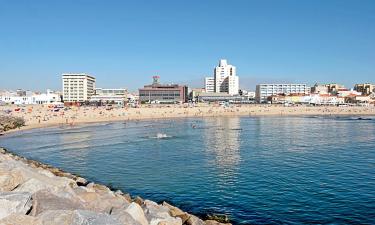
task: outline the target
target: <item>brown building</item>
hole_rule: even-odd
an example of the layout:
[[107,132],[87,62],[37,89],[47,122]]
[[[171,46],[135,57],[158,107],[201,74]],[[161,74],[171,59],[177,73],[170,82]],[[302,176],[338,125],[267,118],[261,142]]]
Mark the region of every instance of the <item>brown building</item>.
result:
[[146,102],[153,103],[151,102],[166,103],[176,103],[178,102],[183,103],[188,101],[188,87],[186,86],[181,86],[177,84],[160,84],[159,81],[159,76],[154,76],[153,79],[154,80],[153,84],[149,85],[145,85],[144,88],[140,88],[139,91],[139,98],[140,102]]

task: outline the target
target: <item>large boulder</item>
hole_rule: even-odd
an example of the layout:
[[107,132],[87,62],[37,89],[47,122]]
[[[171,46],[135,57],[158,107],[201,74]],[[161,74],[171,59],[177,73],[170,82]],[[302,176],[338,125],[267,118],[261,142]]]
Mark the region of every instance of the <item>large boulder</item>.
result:
[[0,170],[0,192],[6,192],[11,191],[24,182],[24,178],[20,172],[16,171],[14,171]]
[[2,219],[14,213],[21,214],[25,215],[30,209],[32,205],[31,200],[31,194],[29,193],[20,193],[6,192],[2,192],[4,193],[0,193],[0,219]]
[[70,210],[85,209],[85,207],[83,203],[77,199],[75,198],[68,198],[60,197],[54,194],[47,190],[41,190],[32,195],[33,209],[32,207],[31,215],[35,216],[38,215],[43,212],[49,210]]
[[149,224],[147,218],[146,218],[144,213],[141,207],[137,203],[133,202],[127,207],[126,206],[125,212],[129,213],[133,218],[135,220],[142,225],[147,225]]
[[221,223],[217,221],[213,220],[206,220],[205,223],[207,225],[231,225],[231,223]]
[[193,215],[190,215],[188,220],[187,220],[185,224],[188,225],[205,225],[205,222],[197,217]]
[[112,212],[111,216],[112,216],[118,220],[125,225],[142,225],[134,219],[130,214],[123,210],[117,210],[114,212]]
[[92,211],[105,213],[109,213],[115,209],[120,208],[122,208],[129,205],[130,204],[126,199],[126,198],[120,195],[116,194],[112,192],[97,192],[90,190],[92,189],[87,189],[87,191],[84,191],[85,189],[81,187],[74,189],[76,190],[75,192],[78,198],[83,202],[84,202],[87,209]]
[[125,225],[114,217],[107,214],[99,213],[94,212],[85,210],[76,210],[72,211],[66,210],[49,210],[40,214],[38,217],[42,222],[43,225]]
[[26,215],[16,214],[12,214],[0,220],[0,225],[42,225],[42,222],[38,218]]
[[161,204],[169,209],[169,214],[173,217],[177,217],[181,218],[183,224],[188,220],[189,216],[189,214],[176,207],[171,205],[166,202],[164,202]]
[[181,218],[176,217],[172,217],[169,212],[169,208],[165,206],[159,205],[153,201],[145,200],[142,206],[144,210],[146,217],[151,225],[165,224],[166,225],[182,225],[182,221]]

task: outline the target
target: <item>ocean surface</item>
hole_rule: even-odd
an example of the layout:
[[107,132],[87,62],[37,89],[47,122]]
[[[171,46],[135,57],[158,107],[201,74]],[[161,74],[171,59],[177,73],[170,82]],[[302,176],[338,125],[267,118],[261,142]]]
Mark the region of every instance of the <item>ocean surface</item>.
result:
[[29,130],[0,137],[0,145],[23,156],[44,162],[82,176],[90,180],[112,186],[126,192],[159,202],[165,200],[185,210],[199,215],[208,214],[224,214],[229,216],[234,224],[375,224],[375,118],[367,120],[349,117],[223,117],[224,118],[183,119],[131,122],[104,123]]

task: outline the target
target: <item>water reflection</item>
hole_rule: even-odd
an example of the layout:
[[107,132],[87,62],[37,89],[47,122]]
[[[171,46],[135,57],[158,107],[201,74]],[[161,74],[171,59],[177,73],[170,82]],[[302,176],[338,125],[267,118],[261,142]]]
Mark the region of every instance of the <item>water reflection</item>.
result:
[[235,117],[233,118],[218,118],[208,119],[204,121],[208,127],[213,127],[210,129],[206,129],[204,133],[204,138],[205,148],[212,158],[209,164],[213,164],[216,168],[220,169],[222,175],[226,177],[229,175],[233,174],[241,159],[240,152],[240,133],[241,129],[240,122],[240,118]]

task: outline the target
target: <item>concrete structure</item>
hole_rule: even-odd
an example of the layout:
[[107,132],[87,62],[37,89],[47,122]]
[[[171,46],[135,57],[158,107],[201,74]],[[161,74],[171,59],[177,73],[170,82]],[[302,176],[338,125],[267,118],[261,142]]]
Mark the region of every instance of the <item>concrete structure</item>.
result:
[[215,78],[213,77],[206,77],[205,80],[205,92],[208,93],[214,93],[215,91]]
[[62,74],[62,79],[63,101],[66,102],[84,102],[90,100],[91,96],[94,95],[95,85],[95,79],[93,76],[83,73],[74,74],[74,73],[70,74],[66,73],[68,74]]
[[364,96],[371,95],[373,93],[375,93],[375,85],[373,84],[367,83],[363,83],[365,84],[356,84],[354,88],[354,90],[355,90],[362,93],[362,95],[366,95]]
[[140,88],[139,91],[139,101],[153,103],[151,102],[160,103],[176,103],[178,102],[183,103],[188,101],[188,87],[186,86],[181,86],[177,84],[164,84],[164,85],[159,83],[159,76],[154,76],[153,79],[154,80],[153,84],[149,85],[145,85],[144,88]]
[[18,90],[15,92],[10,92],[12,91],[2,93],[2,95],[0,95],[0,102],[3,102],[7,104],[25,105],[30,104],[52,104],[60,102],[61,99],[59,94],[57,94],[48,89],[46,93],[34,93],[29,91],[25,91],[21,92]]
[[201,93],[198,97],[198,101],[201,102],[226,102],[243,101],[244,99],[244,97],[237,95],[233,95],[226,93]]
[[110,89],[96,88],[95,91],[94,95],[90,97],[90,102],[97,102],[108,103],[112,103],[120,105],[123,105],[126,100],[127,102],[127,93],[128,95],[127,89]]
[[329,94],[336,95],[339,90],[344,90],[342,89],[348,90],[346,89],[345,89],[344,85],[341,85],[336,83],[332,83],[330,84],[326,84],[325,87],[327,87],[328,91]]
[[260,84],[256,86],[256,101],[260,103],[263,103],[267,101],[268,97],[273,96],[285,94],[284,95],[294,94],[309,95],[310,93],[310,88],[305,84]]
[[[206,90],[203,88],[193,88],[189,94],[189,100],[191,100],[197,102],[199,100],[199,96],[203,94],[201,93],[206,93]],[[212,93],[211,91],[210,93]]]
[[311,88],[311,93],[316,94],[328,94],[328,87],[325,85],[316,84],[312,87]]
[[[205,81],[206,91],[208,93],[213,93],[211,92],[220,93],[226,93],[232,95],[237,95],[239,92],[239,79],[237,75],[236,77],[236,67],[229,65],[225,59],[221,59],[218,66],[214,68],[214,77],[207,77]],[[212,91],[212,83],[214,83],[214,88]]]

